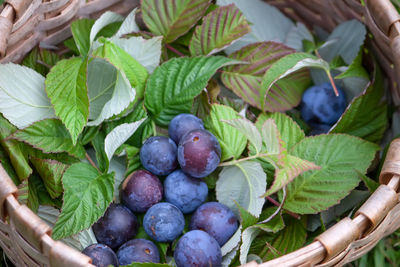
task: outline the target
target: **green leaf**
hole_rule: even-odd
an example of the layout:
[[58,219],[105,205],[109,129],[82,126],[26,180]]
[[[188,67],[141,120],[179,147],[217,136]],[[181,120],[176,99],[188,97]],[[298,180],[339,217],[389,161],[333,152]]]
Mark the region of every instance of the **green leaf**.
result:
[[[273,91],[272,88],[275,83],[284,78],[291,74],[295,75],[300,75],[299,70],[308,67],[319,68],[329,72],[329,64],[323,60],[307,53],[292,53],[280,59],[271,66],[266,72],[263,78],[260,92],[260,96],[266,98],[266,104],[264,100],[265,99],[261,99],[261,109],[264,109],[264,102],[266,106],[267,111],[283,111],[278,107],[291,104],[299,104],[303,92],[309,85],[309,81],[305,82],[300,86],[291,91],[293,95],[290,99],[285,96],[283,89],[278,93]],[[279,86],[285,89],[285,82]],[[274,101],[279,102],[276,105]]]
[[[76,235],[62,239],[61,241],[71,247],[75,248],[80,251],[92,244],[98,243],[97,242],[96,238],[91,228],[82,231]],[[37,215],[47,224],[52,228],[53,228],[60,213],[59,210],[49,206],[39,206]]]
[[92,44],[94,41],[96,37],[102,29],[106,27],[106,26],[116,22],[123,21],[124,19],[124,17],[118,14],[113,12],[108,11],[103,14],[102,14],[100,18],[96,20],[96,21],[91,29],[90,34],[90,43]]
[[53,153],[66,152],[69,154],[79,158],[85,158],[85,151],[82,145],[78,143],[79,144],[74,145],[69,134],[67,130],[60,120],[54,119],[48,119],[37,122],[26,128],[18,131],[13,134],[12,137],[18,140],[25,142],[42,151],[46,153]]
[[111,38],[110,40],[125,51],[141,64],[142,66],[146,68],[149,73],[152,73],[156,67],[160,64],[160,61],[162,49],[162,37],[159,36],[148,39],[144,39],[143,37],[139,36],[140,37],[120,38]]
[[363,53],[362,49],[360,49],[357,56],[344,72],[343,72],[339,75],[335,76],[335,79],[343,79],[349,77],[356,77],[363,78],[369,80],[369,76],[367,71],[366,71],[362,65],[362,57]]
[[313,162],[321,167],[321,170],[309,171],[299,176],[287,186],[287,193],[284,208],[299,214],[311,214],[319,212],[328,208],[336,204],[347,195],[359,184],[359,179],[358,172],[365,173],[379,148],[376,145],[352,136],[340,134],[331,134],[306,138],[292,148],[291,154],[302,159]]
[[[303,51],[307,52],[307,47],[308,49],[307,44],[311,44],[313,47],[314,45],[314,38],[312,34],[303,23],[299,22],[296,22],[296,25],[292,26],[290,30],[287,34],[285,39],[284,44],[299,51]],[[304,43],[307,43],[305,46]],[[314,51],[314,48],[313,50],[310,51]]]
[[363,182],[368,189],[369,192],[372,193],[380,186],[380,184],[366,175],[359,172],[358,171],[359,177]]
[[138,94],[138,97],[142,98],[145,84],[148,74],[147,70],[128,53],[121,48],[115,44],[109,41],[105,40],[104,45],[98,48],[93,54],[94,56],[102,58],[108,61],[113,65],[120,71],[124,72],[129,81],[133,88],[135,88]]
[[[260,109],[263,107],[261,103],[264,99],[261,88],[263,77],[266,71],[276,62],[281,58],[295,52],[294,50],[282,44],[271,42],[260,42],[246,46],[232,54],[229,57],[236,60],[239,60],[250,63],[225,67],[221,76],[222,83],[249,104]],[[303,90],[310,84],[310,78],[307,70],[303,70],[294,73],[272,85],[270,95],[264,104],[267,110],[282,111],[296,106],[300,102]],[[276,97],[277,101],[273,101]]]
[[284,144],[283,144],[285,148],[289,149],[306,137],[305,134],[299,125],[290,117],[283,113],[275,112],[276,113],[261,114],[257,119],[256,124],[255,122],[256,127],[260,130],[265,121],[270,118],[273,119],[279,131],[281,139],[283,140]]
[[118,147],[119,147],[129,139],[143,122],[146,118],[144,118],[139,121],[131,123],[128,123],[122,124],[113,129],[106,137],[104,143],[104,149],[108,160],[112,160],[111,159]]
[[11,124],[0,114],[0,143],[1,145],[7,153],[11,163],[20,181],[27,179],[31,175],[32,171],[31,167],[29,166],[27,152],[23,143],[16,141],[18,140],[7,139],[10,135],[14,133],[17,129]]
[[267,119],[261,128],[261,134],[263,142],[264,143],[266,148],[265,152],[269,154],[274,154],[278,155],[282,153],[283,147],[283,143],[280,137],[280,134],[276,124],[275,123],[273,119]]
[[34,189],[36,193],[37,198],[39,202],[39,205],[46,205],[53,206],[59,208],[61,207],[61,201],[58,199],[52,199],[48,193],[41,178],[39,176],[35,175],[31,175],[29,178],[29,182]]
[[11,63],[6,64],[0,64],[0,113],[2,113],[5,118],[18,128],[23,128],[37,121],[48,118],[54,118],[55,116],[53,107],[52,107],[44,89],[44,77],[30,68]]
[[113,172],[115,173],[114,186],[114,201],[119,202],[120,200],[120,188],[125,178],[126,168],[126,164],[125,159],[116,157],[115,157],[110,160],[108,173],[112,173]]
[[222,153],[221,157],[221,161],[231,158],[239,158],[245,148],[247,143],[247,139],[242,133],[226,123],[222,122],[222,120],[229,120],[234,119],[241,118],[237,112],[231,108],[225,105],[213,104],[211,108],[210,114],[204,120],[204,124],[206,129],[213,133],[217,138],[221,147]]
[[387,116],[388,106],[384,101],[381,101],[384,90],[380,74],[376,73],[377,77],[373,84],[370,84],[361,95],[353,99],[349,106],[330,132],[333,133],[345,133],[360,137],[366,140],[377,143],[382,139],[388,124]]
[[145,93],[145,106],[151,114],[154,121],[161,126],[167,126],[172,118],[181,113],[188,113],[192,106],[193,100],[206,86],[208,81],[220,67],[230,64],[235,64],[236,62],[221,56],[214,56],[210,57],[200,56],[193,58],[173,58],[157,68],[149,78],[147,82]]
[[15,185],[19,185],[20,183],[20,181],[15,171],[7,154],[1,146],[0,147],[0,164],[6,172],[12,181]]
[[114,174],[102,174],[96,169],[90,165],[83,163],[77,163],[68,168],[64,174],[62,180],[65,192],[64,193],[62,211],[53,229],[52,237],[57,240],[77,233],[88,228],[102,216],[113,198],[114,184]]
[[262,149],[262,138],[260,133],[253,123],[248,120],[244,118],[238,118],[240,119],[235,119],[227,121],[223,121],[226,123],[230,125],[236,129],[244,135],[250,142],[255,149],[255,154],[258,154]]
[[364,42],[366,34],[366,28],[364,24],[355,19],[343,22],[338,26],[334,30],[328,37],[327,42],[334,40],[337,40],[329,45],[324,46],[319,49],[319,53],[324,60],[330,61],[337,56],[341,56],[346,63],[349,64],[355,59],[359,51],[360,47]]
[[126,176],[130,175],[132,173],[140,168],[141,164],[141,162],[139,156],[140,149],[136,147],[132,146],[126,146],[125,148],[127,156],[127,169],[125,175]]
[[210,3],[210,0],[172,0],[167,2],[156,0],[143,0],[141,3],[141,7],[144,21],[151,32],[157,35],[163,35],[166,43],[170,43],[190,30],[195,25],[197,21],[201,19],[205,13]]
[[136,23],[136,15],[138,11],[138,8],[136,8],[131,11],[131,12],[124,20],[117,33],[116,34],[117,37],[122,37],[123,35],[131,33],[140,31],[140,29],[138,25]]
[[80,53],[83,57],[86,57],[90,49],[91,44],[90,37],[90,32],[95,22],[95,20],[91,19],[79,19],[81,20],[76,20],[71,23],[71,31],[75,42],[78,49]]
[[30,157],[30,160],[34,166],[36,170],[41,177],[43,181],[47,191],[53,199],[58,197],[62,194],[63,190],[61,179],[64,173],[68,166],[59,162],[55,160],[47,159],[43,159],[34,157]]
[[264,196],[268,196],[278,191],[287,185],[291,182],[298,176],[303,173],[310,170],[317,170],[321,168],[312,162],[293,156],[289,155],[285,155],[281,160],[283,164],[279,168],[275,169],[275,176],[274,181],[271,187],[267,191]]
[[119,71],[112,65],[106,61],[98,58],[96,58],[90,62],[88,68],[88,90],[90,102],[90,110],[89,117],[92,121],[87,124],[90,126],[95,126],[100,125],[103,121],[123,112],[131,103],[135,98],[135,90],[131,87],[130,83],[123,72]]
[[213,11],[203,18],[202,24],[196,27],[189,46],[190,51],[192,56],[203,55],[210,55],[218,52],[222,50],[244,35],[250,32],[250,28],[242,12],[233,4],[221,7],[220,7]]
[[109,161],[106,154],[104,149],[105,147],[104,143],[105,141],[105,136],[106,136],[104,132],[99,132],[99,134],[93,139],[91,143],[95,151],[96,161],[98,167],[101,172],[108,172],[109,166]]
[[[304,217],[300,220],[287,216],[285,219],[286,227],[281,231],[275,235],[273,240],[270,245],[279,253],[279,256],[287,254],[300,248],[304,245],[307,236],[306,225],[306,217]],[[270,251],[263,257],[264,262],[275,258],[274,254]]]
[[241,240],[241,235],[242,229],[239,225],[239,227],[235,233],[232,236],[221,248],[221,253],[223,257],[233,251],[237,248]]
[[284,43],[288,33],[293,28],[294,24],[291,19],[290,19],[280,12],[279,9],[263,1],[259,0],[246,1],[240,0],[217,0],[217,4],[221,6],[233,3],[242,11],[251,26],[251,32],[224,50],[229,54],[245,46],[256,42],[265,41],[274,41]]
[[21,204],[24,204],[28,206],[33,212],[37,213],[37,212],[39,205],[39,201],[38,196],[37,189],[33,183],[32,182],[32,176],[22,182],[18,187],[18,199]]
[[[282,218],[279,214],[270,221],[264,224],[256,224],[245,229],[242,234],[242,243],[240,247],[240,263],[243,264],[247,263],[247,256],[251,245],[255,238],[262,232],[275,233],[283,229],[285,225]],[[264,212],[268,213],[267,218],[277,209],[275,208],[268,208]]]
[[55,113],[65,125],[71,135],[73,144],[76,144],[79,135],[82,131],[87,122],[89,114],[89,103],[87,86],[86,82],[87,72],[87,61],[80,58],[70,58],[70,59],[59,61],[56,66],[52,68],[47,77],[45,82],[47,95],[48,95],[55,110]]
[[249,212],[247,210],[237,203],[236,204],[237,206],[239,211],[241,226],[242,224],[242,229],[244,230],[249,227],[257,223],[258,221],[258,217],[255,216]]
[[44,49],[40,49],[36,47],[25,57],[22,63],[22,65],[26,66],[32,69],[33,69],[39,73],[44,76],[46,76],[50,69],[49,68],[53,67],[60,60],[61,60],[60,56],[54,52]]
[[216,195],[219,202],[227,206],[239,216],[239,212],[236,203],[237,203],[252,214],[257,217],[260,215],[265,201],[262,195],[265,191],[266,185],[266,175],[258,162],[245,161],[232,166],[224,167],[219,176],[216,186]]

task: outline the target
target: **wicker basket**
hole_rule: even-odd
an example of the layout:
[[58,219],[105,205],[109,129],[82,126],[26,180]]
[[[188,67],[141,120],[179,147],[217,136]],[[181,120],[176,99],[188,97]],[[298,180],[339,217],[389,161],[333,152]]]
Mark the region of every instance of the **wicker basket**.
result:
[[[360,257],[374,247],[377,242],[400,227],[400,204],[397,192],[400,182],[400,138],[391,143],[380,177],[381,185],[358,211],[353,219],[345,218],[316,238],[313,243],[295,252],[259,265],[262,266],[341,266]],[[45,47],[54,47],[71,35],[69,25],[74,19],[82,17],[97,17],[106,10],[111,10],[125,15],[137,5],[138,1],[126,0],[6,0],[4,5],[0,6],[0,63],[11,62],[18,62],[39,43]],[[355,18],[366,24],[373,37],[366,41],[377,57],[388,79],[392,97],[391,101],[398,107],[400,100],[400,17],[389,0],[364,0],[365,6],[356,0],[277,0],[268,2],[278,7],[288,16],[309,26],[318,25],[329,32],[341,21]],[[69,266],[92,266],[88,257],[58,241],[51,240],[51,229],[28,208],[18,203],[18,190],[0,164],[0,245],[14,264],[18,266]],[[258,266],[254,261],[245,266]]]

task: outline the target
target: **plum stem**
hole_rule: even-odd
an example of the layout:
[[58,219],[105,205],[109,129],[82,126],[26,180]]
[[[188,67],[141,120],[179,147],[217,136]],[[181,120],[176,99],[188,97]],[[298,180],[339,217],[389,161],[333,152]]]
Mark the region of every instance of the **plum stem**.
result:
[[96,165],[87,152],[86,151],[85,157],[86,155],[86,158],[92,166],[98,170],[99,170]]
[[181,57],[183,57],[186,55],[184,54],[170,45],[169,44],[165,44],[166,48],[168,49],[177,55]]

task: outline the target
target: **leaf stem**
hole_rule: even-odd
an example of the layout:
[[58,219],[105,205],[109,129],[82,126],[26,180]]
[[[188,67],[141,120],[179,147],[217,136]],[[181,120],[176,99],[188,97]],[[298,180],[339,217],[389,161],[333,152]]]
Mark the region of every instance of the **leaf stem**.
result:
[[[268,197],[265,198],[274,205],[278,207],[281,205],[280,203],[268,196]],[[284,211],[288,212],[286,213],[296,219],[300,220],[301,216],[300,218],[300,215],[297,214],[289,211],[287,210]]]
[[86,151],[85,157],[86,155],[86,158],[92,166],[98,170],[99,170],[97,166],[96,165],[87,152]]
[[186,55],[184,54],[170,45],[169,44],[165,44],[166,48],[168,49],[177,55],[181,57],[183,57]]
[[336,96],[339,96],[339,93],[335,84],[332,76],[329,70],[326,70],[327,75],[333,88],[334,92]]
[[157,131],[155,122],[152,120],[151,122],[153,130],[153,136],[157,136]]
[[[333,88],[334,92],[336,96],[339,96],[339,93],[335,84],[332,76],[329,69],[325,69],[325,71],[328,77]],[[314,50],[318,58],[322,59],[322,58],[317,49]]]
[[217,166],[221,167],[226,166],[230,166],[235,165],[241,162],[249,160],[259,158],[257,157],[269,156],[266,154],[256,154],[256,155],[243,158],[236,160],[234,160],[226,162],[221,163]]

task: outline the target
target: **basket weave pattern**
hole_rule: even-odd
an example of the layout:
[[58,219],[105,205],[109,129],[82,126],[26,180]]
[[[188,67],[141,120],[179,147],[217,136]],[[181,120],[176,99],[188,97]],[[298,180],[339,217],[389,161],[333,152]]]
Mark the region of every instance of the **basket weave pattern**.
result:
[[[380,176],[381,185],[359,210],[353,219],[347,217],[316,238],[316,241],[301,249],[287,255],[259,265],[264,267],[269,266],[341,266],[362,256],[375,246],[377,242],[400,227],[400,204],[397,192],[400,182],[400,139],[395,139],[391,145]],[[20,62],[27,53],[39,44],[43,47],[56,49],[59,43],[71,36],[70,24],[75,18],[90,17],[95,18],[105,11],[110,10],[125,15],[139,3],[133,0],[6,0],[4,5],[0,7],[0,63],[13,62]],[[266,0],[271,4],[276,6],[288,16],[309,26],[317,25],[330,32],[339,22],[355,18],[366,24],[373,37],[368,39],[367,43],[376,56],[388,79],[393,103],[400,106],[400,16],[392,5],[389,0],[365,0],[365,7],[355,0]],[[51,240],[51,229],[28,208],[18,203],[18,190],[0,164],[0,245],[13,263],[18,266],[92,266],[88,257],[58,241]],[[253,261],[245,266],[258,266]]]

